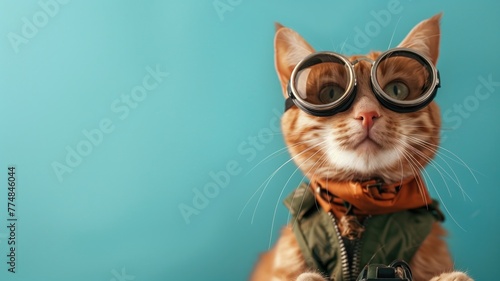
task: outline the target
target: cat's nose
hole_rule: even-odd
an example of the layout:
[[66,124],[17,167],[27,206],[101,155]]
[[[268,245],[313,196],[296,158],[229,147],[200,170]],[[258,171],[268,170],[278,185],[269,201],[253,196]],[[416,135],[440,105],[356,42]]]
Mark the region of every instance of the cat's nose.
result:
[[381,116],[375,111],[362,111],[364,112],[360,112],[355,119],[361,121],[363,127],[369,130],[373,125],[375,121],[375,119],[379,118]]

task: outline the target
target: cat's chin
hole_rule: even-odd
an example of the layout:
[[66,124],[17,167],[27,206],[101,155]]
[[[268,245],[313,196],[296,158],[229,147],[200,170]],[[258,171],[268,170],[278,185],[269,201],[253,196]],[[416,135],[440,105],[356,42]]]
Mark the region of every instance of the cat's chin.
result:
[[367,155],[374,155],[381,151],[382,150],[382,146],[370,138],[365,138],[365,139],[360,142],[361,143],[356,144],[353,150],[357,152],[360,156]]
[[397,148],[383,148],[378,144],[372,141],[367,141],[359,144],[357,149],[329,149],[327,153],[329,161],[325,161],[318,167],[317,161],[312,161],[298,162],[298,164],[309,178],[314,177],[326,178],[338,181],[348,181],[353,180],[378,178],[383,180],[387,183],[394,183],[411,176],[416,173],[416,169],[408,168],[401,156]]
[[[347,180],[363,178],[370,178],[374,177],[392,180],[393,177],[399,180],[401,176],[401,163],[404,162],[397,146],[390,147],[384,146],[371,138],[364,138],[364,139],[347,147],[342,147],[332,146],[326,148],[326,155],[328,155],[329,165],[325,165],[325,169],[314,169],[315,173],[328,178],[335,178],[339,180]],[[307,169],[314,170],[309,167],[314,167],[316,160],[308,165],[298,164]]]

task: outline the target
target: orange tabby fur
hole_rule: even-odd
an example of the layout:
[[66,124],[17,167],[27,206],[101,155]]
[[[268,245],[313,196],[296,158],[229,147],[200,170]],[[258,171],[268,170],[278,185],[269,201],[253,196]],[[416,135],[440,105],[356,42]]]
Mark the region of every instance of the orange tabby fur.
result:
[[[371,64],[365,61],[361,61],[354,66],[357,79],[357,94],[351,108],[344,112],[328,117],[319,117],[311,116],[294,106],[285,112],[282,119],[282,129],[286,143],[294,160],[307,177],[317,176],[339,181],[378,177],[383,178],[386,183],[392,183],[416,174],[434,157],[438,146],[441,121],[438,107],[434,102],[417,112],[403,114],[394,112],[380,105],[372,92],[370,81],[370,72]],[[311,271],[306,265],[291,227],[287,225],[273,249],[262,256],[250,280],[258,281],[311,280],[324,280],[319,274],[303,274]],[[410,262],[415,281],[460,280],[473,280],[463,273],[445,273],[453,271],[453,263],[446,244],[443,239],[446,233],[439,223],[435,223],[431,232]],[[287,97],[286,89],[291,73],[298,62],[314,50],[304,39],[294,31],[278,24],[275,39],[275,62],[277,71],[285,97]],[[422,22],[412,30],[399,46],[417,50],[426,55],[436,64],[439,52],[439,43],[440,33],[439,24],[440,14]],[[364,112],[376,112],[370,134],[372,140],[366,141],[361,124]],[[397,72],[399,68],[409,67],[403,59],[402,64],[384,71]],[[375,61],[381,52],[372,52],[365,56]],[[351,61],[360,56],[352,56]],[[414,79],[419,79],[416,73]]]

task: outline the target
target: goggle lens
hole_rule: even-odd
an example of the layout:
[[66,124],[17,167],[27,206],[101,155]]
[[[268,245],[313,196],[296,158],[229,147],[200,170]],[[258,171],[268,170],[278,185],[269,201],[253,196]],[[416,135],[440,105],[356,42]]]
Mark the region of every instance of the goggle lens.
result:
[[439,79],[437,71],[430,61],[422,55],[409,50],[394,49],[382,54],[375,62],[372,67],[371,80],[372,78],[372,88],[382,104],[391,109],[398,112],[409,112],[418,110],[429,103],[434,98],[436,91],[439,86]]
[[336,62],[322,62],[304,69],[298,72],[295,81],[296,94],[304,101],[316,105],[323,105],[334,104],[342,99],[345,94],[349,79],[348,70],[347,66]]

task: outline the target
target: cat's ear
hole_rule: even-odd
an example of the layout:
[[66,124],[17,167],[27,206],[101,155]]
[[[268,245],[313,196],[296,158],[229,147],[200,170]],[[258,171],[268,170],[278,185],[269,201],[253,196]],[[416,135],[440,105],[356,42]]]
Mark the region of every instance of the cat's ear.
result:
[[436,65],[438,58],[439,54],[440,34],[440,20],[442,16],[442,13],[440,13],[428,19],[421,22],[413,28],[403,41],[399,45],[399,47],[409,48],[414,49],[423,53]]
[[292,71],[299,61],[308,55],[314,52],[314,50],[298,33],[289,28],[287,28],[276,22],[276,32],[274,41],[275,55],[275,67],[282,86],[284,96],[288,98],[287,87]]

